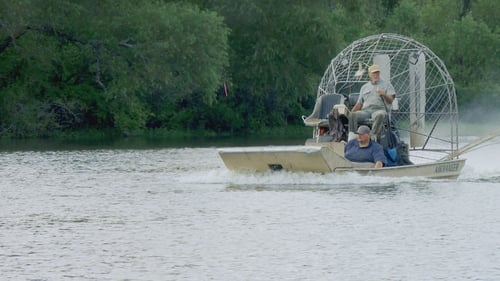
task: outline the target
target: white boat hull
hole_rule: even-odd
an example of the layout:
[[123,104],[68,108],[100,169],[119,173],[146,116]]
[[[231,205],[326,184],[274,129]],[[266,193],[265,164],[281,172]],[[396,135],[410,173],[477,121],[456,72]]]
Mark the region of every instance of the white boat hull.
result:
[[378,169],[374,168],[364,168],[342,169],[335,170],[336,173],[354,172],[365,175],[369,175],[389,177],[417,177],[455,179],[459,176],[465,164],[465,159],[455,159],[453,160],[439,161],[421,164],[391,167],[386,167]]
[[220,156],[228,169],[234,171],[266,172],[276,170],[281,170],[299,172],[337,173],[342,174],[355,172],[364,175],[369,175],[389,177],[415,177],[438,178],[457,178],[465,164],[465,159],[445,160],[421,164],[402,166],[378,168],[373,168],[373,163],[357,163],[349,161],[343,157],[343,143],[332,143],[328,145],[282,146],[252,147],[236,148],[223,148],[218,150]]

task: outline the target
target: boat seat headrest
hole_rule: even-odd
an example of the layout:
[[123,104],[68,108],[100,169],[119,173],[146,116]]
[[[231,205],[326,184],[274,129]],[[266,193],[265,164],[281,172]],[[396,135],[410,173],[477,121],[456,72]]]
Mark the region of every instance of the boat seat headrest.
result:
[[350,93],[348,97],[349,108],[352,108],[357,102],[360,94],[358,93]]

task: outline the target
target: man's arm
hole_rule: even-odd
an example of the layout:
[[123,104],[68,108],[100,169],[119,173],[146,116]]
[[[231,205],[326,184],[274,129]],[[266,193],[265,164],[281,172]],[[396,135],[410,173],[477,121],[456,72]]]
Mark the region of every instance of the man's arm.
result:
[[391,94],[386,91],[385,91],[381,89],[377,89],[377,91],[376,91],[379,96],[383,97],[383,98],[386,102],[390,104],[392,103],[394,99],[394,95]]
[[[382,89],[377,89],[377,91],[376,91],[379,96],[382,96],[385,101],[390,104],[392,103],[396,95],[395,90],[393,86],[390,82],[387,82],[383,81],[385,82],[385,86],[382,86]],[[385,90],[383,89],[384,87],[385,89]]]
[[377,143],[372,141],[373,148],[372,152],[373,154],[372,155],[375,162],[375,168],[379,168],[383,167],[384,164],[382,163],[387,163],[387,159],[385,156],[383,148],[380,144]]
[[351,112],[355,112],[361,109],[362,105],[361,103],[357,102],[353,108],[352,108]]

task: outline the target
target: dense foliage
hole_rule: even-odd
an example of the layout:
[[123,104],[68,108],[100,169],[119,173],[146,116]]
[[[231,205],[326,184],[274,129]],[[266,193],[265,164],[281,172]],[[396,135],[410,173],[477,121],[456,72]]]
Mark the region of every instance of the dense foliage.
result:
[[500,0],[328,0],[324,1],[210,0],[123,1],[119,0],[0,0],[0,136],[44,136],[65,130],[114,129],[127,133],[145,129],[183,130],[238,134],[263,128],[299,124],[301,115],[310,113],[315,99],[317,85],[331,59],[352,41],[368,35],[384,32],[398,33],[412,37],[428,46],[444,60],[456,82],[460,104],[483,100],[485,105],[500,103],[500,87],[498,81],[500,38],[500,19],[496,14],[500,9]]

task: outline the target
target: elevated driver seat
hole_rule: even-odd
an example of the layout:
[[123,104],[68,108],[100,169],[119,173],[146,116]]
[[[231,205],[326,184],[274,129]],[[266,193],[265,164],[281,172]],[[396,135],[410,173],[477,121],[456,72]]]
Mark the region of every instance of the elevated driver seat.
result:
[[[348,99],[349,109],[352,110],[352,109],[357,102],[359,98],[360,93],[350,93],[348,97]],[[371,130],[373,123],[373,119],[369,118],[370,119],[363,120],[359,120],[358,122],[358,126],[365,125],[369,127]]]
[[336,105],[344,106],[345,98],[342,94],[326,94],[321,96],[317,99],[312,113],[308,116],[302,116],[303,121],[306,126],[310,126],[315,127],[314,131],[313,136],[318,141],[320,136],[324,135],[327,130],[328,132],[329,124],[328,115]]

